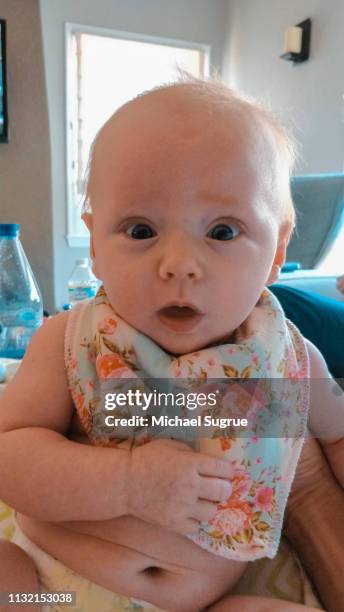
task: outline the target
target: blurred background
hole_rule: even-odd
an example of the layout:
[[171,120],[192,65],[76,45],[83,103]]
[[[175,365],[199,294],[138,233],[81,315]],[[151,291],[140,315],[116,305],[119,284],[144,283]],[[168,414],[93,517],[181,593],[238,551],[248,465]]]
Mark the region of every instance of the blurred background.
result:
[[[285,281],[342,299],[335,287],[335,275],[344,273],[343,186],[344,138],[344,85],[342,63],[344,52],[344,2],[338,0],[172,0],[0,0],[0,19],[6,20],[7,39],[6,48],[8,87],[9,142],[0,142],[0,223],[21,223],[21,239],[44,298],[44,308],[53,313],[66,302],[68,281],[76,259],[88,256],[88,238],[79,220],[85,172],[90,144],[101,124],[122,104],[143,90],[175,78],[178,66],[199,77],[218,72],[226,84],[265,102],[294,134],[300,145],[300,156],[295,172],[298,177],[293,183],[293,192],[298,211],[298,232],[290,246],[288,260],[299,262],[303,269],[284,275]],[[312,28],[309,60],[299,63],[283,60],[285,30],[308,18],[312,19]]]

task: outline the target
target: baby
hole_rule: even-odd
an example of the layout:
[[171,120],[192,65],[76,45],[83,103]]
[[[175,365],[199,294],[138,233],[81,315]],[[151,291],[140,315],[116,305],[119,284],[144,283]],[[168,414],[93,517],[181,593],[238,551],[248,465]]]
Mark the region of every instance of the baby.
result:
[[[284,318],[280,305],[264,287],[274,282],[285,259],[286,248],[295,222],[289,188],[292,154],[285,132],[267,113],[218,84],[189,79],[145,93],[119,109],[102,128],[93,147],[83,219],[90,232],[93,269],[103,285],[96,299],[52,318],[34,336],[17,375],[0,398],[0,460],[2,467],[0,498],[16,509],[17,529],[15,541],[23,550],[6,547],[0,571],[0,590],[33,591],[77,591],[77,611],[143,609],[186,611],[258,610],[297,610],[296,604],[230,595],[250,559],[275,555],[286,501],[303,440],[276,441],[274,474],[259,484],[245,457],[255,443],[265,445],[266,441],[225,438],[200,441],[200,453],[181,441],[149,438],[137,445],[95,435],[93,418],[97,408],[95,390],[99,381],[124,377],[191,378],[216,378],[309,377],[331,380],[322,355]],[[336,478],[344,486],[343,396],[332,393],[334,382],[310,395],[311,413],[309,421],[312,433],[319,436]],[[303,432],[309,401],[304,392],[296,409]],[[324,406],[329,416],[338,417],[336,436],[321,417]],[[231,509],[231,528],[224,539],[226,513]],[[244,530],[232,526],[245,514]],[[22,568],[11,581],[10,567]],[[254,454],[257,466],[268,459]]]

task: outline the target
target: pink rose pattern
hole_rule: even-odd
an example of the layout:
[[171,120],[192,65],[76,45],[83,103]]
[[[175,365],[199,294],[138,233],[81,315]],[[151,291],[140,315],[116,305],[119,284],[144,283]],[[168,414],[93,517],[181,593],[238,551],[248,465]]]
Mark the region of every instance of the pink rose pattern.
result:
[[[148,372],[156,371],[155,377],[178,378],[192,391],[201,386],[202,393],[221,389],[221,380],[216,384],[213,379],[230,379],[232,383],[223,386],[214,415],[218,416],[230,406],[232,416],[246,417],[253,428],[253,436],[241,438],[229,429],[211,429],[211,438],[217,439],[219,452],[233,465],[232,492],[226,502],[219,504],[213,520],[202,524],[197,532],[189,536],[194,542],[212,552],[232,559],[251,560],[265,556],[273,557],[278,546],[284,509],[301,448],[308,407],[308,388],[292,392],[289,387],[284,397],[285,405],[280,415],[285,427],[285,438],[271,440],[263,437],[254,428],[255,419],[264,412],[267,402],[271,401],[271,394],[264,386],[264,378],[287,378],[291,381],[309,377],[309,363],[304,341],[297,329],[285,318],[277,301],[268,290],[264,291],[255,309],[246,322],[245,330],[247,335],[244,339],[238,330],[239,343],[214,346],[186,355],[175,357],[167,354],[150,340],[132,328],[115,313],[108,301],[102,286],[94,299],[71,311],[65,346],[65,360],[70,390],[81,422],[92,443],[101,446],[116,446],[118,440],[94,435],[94,425],[99,409],[99,399],[96,392],[97,381],[117,380],[119,384],[125,385],[125,379],[136,379],[142,383],[142,377]],[[290,414],[298,415],[298,434],[291,438],[289,428]],[[135,440],[135,444],[148,443],[151,438],[146,430]],[[236,378],[248,380],[247,386],[235,383]],[[261,379],[262,384],[257,385],[257,379]]]

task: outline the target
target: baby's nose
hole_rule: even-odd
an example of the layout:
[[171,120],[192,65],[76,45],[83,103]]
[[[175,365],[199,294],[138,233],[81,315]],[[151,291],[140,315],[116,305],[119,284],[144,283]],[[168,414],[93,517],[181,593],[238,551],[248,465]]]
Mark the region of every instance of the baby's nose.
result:
[[203,276],[203,268],[200,262],[195,255],[178,249],[178,245],[176,243],[174,250],[168,254],[165,254],[160,263],[159,268],[159,275],[164,280],[168,280],[174,278],[177,280],[200,280]]

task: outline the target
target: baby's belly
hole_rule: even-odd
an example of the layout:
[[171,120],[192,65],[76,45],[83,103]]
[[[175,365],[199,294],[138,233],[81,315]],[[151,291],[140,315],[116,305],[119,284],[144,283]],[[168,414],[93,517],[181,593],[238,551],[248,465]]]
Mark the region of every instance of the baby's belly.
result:
[[95,583],[114,592],[147,601],[161,608],[180,612],[202,609],[214,602],[232,588],[245,569],[245,564],[227,560],[209,553],[182,536],[129,516],[106,521],[50,523],[36,520],[19,513],[16,519],[23,532],[35,543],[45,551],[73,570]]

